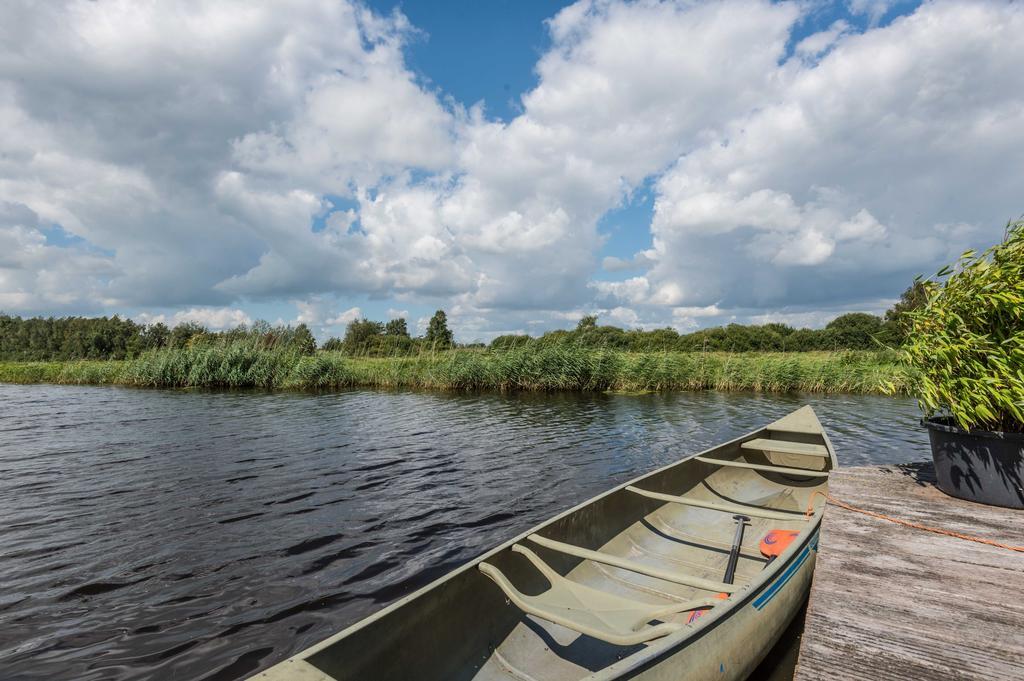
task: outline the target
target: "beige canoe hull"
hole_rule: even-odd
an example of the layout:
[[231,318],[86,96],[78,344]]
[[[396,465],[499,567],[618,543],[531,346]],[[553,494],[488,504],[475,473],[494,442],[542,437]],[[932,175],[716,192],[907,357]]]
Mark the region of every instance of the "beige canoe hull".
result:
[[[808,406],[768,426],[619,485],[543,523],[339,633],[253,677],[262,681],[313,681],[425,679],[564,681],[583,679],[743,679],[757,666],[783,633],[806,597],[814,564],[819,529],[829,471],[837,465],[833,446]],[[637,629],[651,638],[626,645],[615,639],[628,631],[613,615],[603,619],[582,608],[560,609],[555,582],[576,586],[611,595],[620,602],[664,610],[667,605],[711,597],[728,558],[734,528],[733,509],[738,504],[764,516],[750,518],[731,595],[692,619],[687,612],[659,617]],[[760,540],[772,529],[790,529],[800,534],[777,559],[769,562],[759,552]],[[531,552],[554,578],[548,580],[523,555]],[[535,614],[525,614],[515,600],[537,606]],[[505,587],[494,581],[494,573],[504,577]]]

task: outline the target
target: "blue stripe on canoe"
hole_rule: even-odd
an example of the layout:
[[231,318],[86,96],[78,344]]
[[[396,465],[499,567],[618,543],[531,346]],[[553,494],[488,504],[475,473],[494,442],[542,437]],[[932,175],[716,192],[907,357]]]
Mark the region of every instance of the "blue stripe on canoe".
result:
[[810,554],[810,547],[806,546],[799,556],[770,587],[756,599],[754,600],[753,605],[756,609],[761,610],[774,596],[792,577],[807,559]]

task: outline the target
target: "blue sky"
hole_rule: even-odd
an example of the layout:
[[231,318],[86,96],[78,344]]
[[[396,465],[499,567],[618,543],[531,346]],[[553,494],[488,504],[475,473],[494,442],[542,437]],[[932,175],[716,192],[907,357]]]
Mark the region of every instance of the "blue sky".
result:
[[10,3],[1,10],[0,117],[10,131],[0,146],[0,310],[23,315],[112,314],[172,323],[190,318],[217,328],[256,319],[309,324],[321,338],[342,333],[352,317],[408,316],[413,329],[437,308],[447,309],[459,340],[485,340],[505,332],[541,333],[591,313],[620,326],[689,329],[738,321],[818,326],[846,311],[882,312],[916,275],[933,272],[965,248],[991,244],[1007,220],[1024,212],[1019,200],[1024,142],[1019,4],[877,0],[788,3],[747,0],[712,2],[469,2],[294,0],[262,8],[227,0],[136,6]]
[[410,65],[421,81],[466,104],[483,101],[490,116],[509,121],[522,111],[518,95],[536,86],[535,63],[551,44],[543,22],[568,3],[550,2],[498,0],[477,3],[472,0],[395,2],[377,0],[368,4],[383,14],[400,10],[421,33],[406,49]]

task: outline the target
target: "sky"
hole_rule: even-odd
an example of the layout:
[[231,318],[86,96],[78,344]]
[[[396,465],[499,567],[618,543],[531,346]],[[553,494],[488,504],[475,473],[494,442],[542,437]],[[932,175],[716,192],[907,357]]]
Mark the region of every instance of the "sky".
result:
[[998,242],[1008,221],[1024,213],[1024,7],[1013,2],[854,0],[835,2],[505,1],[292,0],[275,2],[8,1],[0,5],[0,312],[25,316],[120,314],[146,323],[196,321],[218,330],[258,320],[310,326],[319,339],[341,334],[351,319],[404,317],[421,333],[434,310],[443,307],[460,342],[569,327],[585,314],[628,328],[672,327],[682,332],[719,324],[777,321],[814,328],[847,311],[883,312],[919,274],[930,275],[965,250]]

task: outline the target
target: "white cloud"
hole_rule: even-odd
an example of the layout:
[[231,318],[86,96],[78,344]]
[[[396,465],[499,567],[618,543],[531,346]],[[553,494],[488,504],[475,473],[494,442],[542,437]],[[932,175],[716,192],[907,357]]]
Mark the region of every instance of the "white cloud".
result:
[[367,59],[355,60],[346,70],[324,75],[313,82],[291,120],[278,132],[272,130],[251,133],[234,142],[234,158],[245,170],[286,175],[324,192],[333,191],[354,181],[372,185],[384,174],[399,172],[411,167],[439,170],[449,165],[453,155],[452,139],[454,120],[434,96],[420,89],[402,64],[400,32],[375,47]]
[[[944,2],[924,5],[912,15],[883,28],[840,37],[829,53],[814,65],[782,64],[776,100],[725,123],[707,142],[680,159],[657,183],[656,215],[652,228],[656,264],[646,274],[652,288],[667,282],[679,284],[686,304],[718,303],[723,309],[799,305],[828,306],[895,295],[918,273],[930,273],[965,247],[965,239],[993,242],[1006,218],[1021,212],[1018,185],[1024,173],[1024,73],[1018,66],[1024,59],[1024,47],[1016,37],[1024,27],[1024,12],[1015,5]],[[952,223],[974,225],[950,239],[942,226]]]
[[197,323],[211,330],[219,330],[232,329],[242,325],[249,325],[253,323],[252,318],[241,309],[224,307],[218,308],[201,308],[197,307],[178,311],[171,314],[161,314],[141,313],[134,318],[140,323],[147,324],[162,323],[171,327],[187,322]]
[[889,10],[899,2],[899,0],[848,0],[847,4],[851,13],[855,15],[866,15],[871,25],[876,25]]
[[341,312],[333,318],[326,320],[326,324],[330,326],[343,326],[362,318],[362,310],[358,307],[352,307]]
[[643,304],[647,302],[650,294],[650,284],[646,277],[639,276],[621,281],[595,281],[590,286],[598,292],[599,299],[620,300],[632,304]]
[[608,320],[618,326],[629,328],[636,327],[640,319],[638,314],[634,310],[625,307],[619,306],[608,311],[606,315]]
[[672,308],[671,312],[672,326],[682,333],[693,331],[701,326],[701,320],[705,318],[715,319],[722,315],[722,311],[715,305],[711,305],[701,307],[685,306]]
[[292,324],[305,324],[311,327],[320,327],[346,324],[361,317],[362,313],[359,307],[352,307],[343,311],[337,311],[337,302],[332,299],[321,296],[312,296],[304,300],[291,300],[292,304],[296,306],[298,313]]
[[[1024,9],[1010,3],[933,2],[886,26],[861,32],[840,21],[785,50],[810,4],[739,0],[712,3],[580,1],[550,19],[551,46],[536,63],[537,86],[522,95],[521,115],[502,123],[422,85],[403,51],[415,30],[400,13],[380,17],[359,4],[330,0],[296,0],[268,5],[214,0],[184,4],[5,2],[0,12],[0,203],[13,207],[0,217],[0,308],[28,312],[180,308],[240,311],[241,300],[291,300],[301,321],[323,333],[345,323],[357,296],[444,306],[472,338],[503,329],[542,329],[592,309],[630,325],[674,324],[680,328],[771,313],[810,315],[890,298],[913,278],[970,246],[993,242],[1006,218],[1018,214],[1024,163]],[[655,211],[649,247],[600,259],[599,219],[649,181],[655,188]],[[850,0],[850,10],[877,24],[893,8],[892,1]],[[591,281],[599,264],[607,271],[640,274],[620,282]],[[54,223],[76,237],[56,246],[46,236]],[[336,198],[345,206],[324,217]]]
[[[332,253],[305,264],[312,282],[290,274],[291,262],[318,249],[309,226],[327,186],[344,197],[354,181],[369,181],[409,165],[436,168],[452,155],[449,118],[433,95],[419,88],[403,63],[402,46],[410,27],[400,14],[380,18],[358,5],[324,0],[298,0],[270,5],[215,0],[184,5],[127,3],[5,3],[0,11],[0,121],[6,133],[0,141],[0,199],[25,204],[47,222],[54,222],[110,254],[109,300],[113,305],[160,305],[230,301],[244,291],[256,297],[305,294],[333,286],[379,285],[359,267],[361,252],[341,260]],[[53,297],[38,290],[26,304],[42,310],[53,306]],[[348,275],[326,276],[324,271],[350,268]],[[320,146],[316,144],[315,126],[324,128]],[[262,271],[246,276],[258,264]]]
[[640,269],[646,269],[654,264],[655,251],[642,251],[637,253],[631,258],[621,258],[614,256],[606,256],[602,261],[602,268],[609,272],[617,272]]
[[39,299],[47,300],[46,312],[100,312],[110,302],[107,291],[108,281],[118,273],[108,256],[73,243],[62,247],[49,244],[39,215],[23,204],[0,201],[0,310],[9,313],[34,313],[40,310]]
[[331,296],[313,295],[303,299],[294,299],[290,301],[297,309],[296,319],[286,322],[282,321],[279,323],[293,325],[304,324],[310,329],[314,336],[322,341],[332,336],[340,336],[344,334],[346,326],[351,322],[364,317],[361,308],[357,306],[341,309],[337,300]]
[[853,306],[807,311],[791,311],[783,309],[769,311],[744,317],[745,321],[752,324],[782,323],[797,328],[823,328],[831,321],[838,316],[853,312],[865,312],[873,314],[881,314],[895,303],[897,299],[867,301]]
[[831,48],[839,38],[851,30],[850,24],[843,20],[837,20],[827,29],[808,36],[800,41],[794,48],[795,53],[805,59],[814,59],[819,57]]

